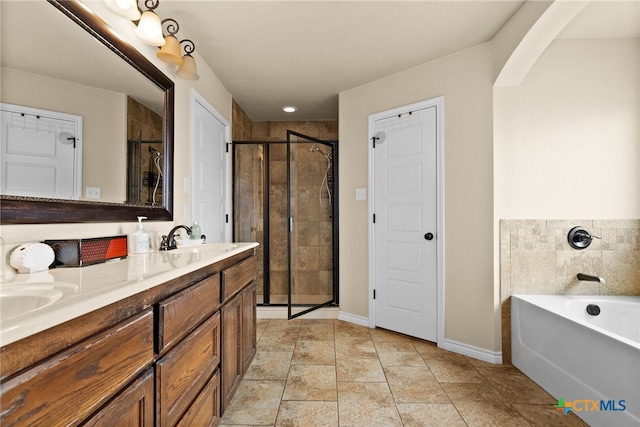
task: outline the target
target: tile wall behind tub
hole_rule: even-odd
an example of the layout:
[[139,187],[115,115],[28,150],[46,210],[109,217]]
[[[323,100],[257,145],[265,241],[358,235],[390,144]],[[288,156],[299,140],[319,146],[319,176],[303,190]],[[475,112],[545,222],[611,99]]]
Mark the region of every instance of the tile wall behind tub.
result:
[[[500,265],[501,285],[503,362],[510,363],[511,355],[510,294],[569,294],[592,295],[640,295],[640,220],[500,220]],[[570,229],[575,226],[580,226],[601,239],[594,239],[589,247],[583,250],[576,250],[569,246],[567,236]],[[579,282],[575,276],[580,272],[599,276],[605,278],[605,283],[589,282]]]

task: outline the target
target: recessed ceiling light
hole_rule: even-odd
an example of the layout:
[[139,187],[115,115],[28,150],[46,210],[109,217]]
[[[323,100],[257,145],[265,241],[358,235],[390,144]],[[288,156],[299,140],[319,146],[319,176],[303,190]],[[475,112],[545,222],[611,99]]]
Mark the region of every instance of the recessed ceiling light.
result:
[[284,106],[282,109],[283,111],[288,113],[292,113],[298,110],[297,109],[295,106]]

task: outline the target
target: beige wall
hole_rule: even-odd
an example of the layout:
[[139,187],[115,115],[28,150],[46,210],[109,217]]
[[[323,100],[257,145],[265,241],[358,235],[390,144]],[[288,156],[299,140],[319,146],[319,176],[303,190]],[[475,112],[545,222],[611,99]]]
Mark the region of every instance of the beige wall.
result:
[[493,267],[493,206],[492,97],[492,51],[489,42],[341,93],[339,109],[340,159],[340,308],[347,313],[368,318],[368,271],[368,202],[355,200],[355,189],[368,185],[368,115],[389,109],[444,95],[444,101],[445,263],[445,338],[492,351],[499,351],[500,341],[497,337],[495,308],[499,302],[494,292]]
[[583,40],[556,40],[547,49],[519,86],[510,88],[496,88],[494,100],[495,122],[495,193],[496,219],[559,218],[627,219],[640,217],[640,41],[636,39],[587,39]]
[[[126,98],[124,94],[29,73],[2,67],[2,102],[76,115],[83,116],[83,155],[82,196],[84,196],[84,187],[101,187],[101,201],[120,202],[126,200]],[[113,141],[123,141],[114,145]]]

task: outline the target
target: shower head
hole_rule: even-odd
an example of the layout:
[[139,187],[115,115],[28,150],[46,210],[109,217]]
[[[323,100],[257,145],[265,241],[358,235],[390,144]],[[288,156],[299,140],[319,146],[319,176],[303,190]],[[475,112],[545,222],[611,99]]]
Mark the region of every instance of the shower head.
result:
[[149,148],[149,152],[153,153],[153,155],[157,158],[159,158],[163,155],[157,149],[150,147]]
[[324,156],[329,159],[331,156],[330,152],[329,154],[326,153],[317,146],[315,145],[314,145],[309,148],[310,153],[311,152],[318,152],[322,154]]

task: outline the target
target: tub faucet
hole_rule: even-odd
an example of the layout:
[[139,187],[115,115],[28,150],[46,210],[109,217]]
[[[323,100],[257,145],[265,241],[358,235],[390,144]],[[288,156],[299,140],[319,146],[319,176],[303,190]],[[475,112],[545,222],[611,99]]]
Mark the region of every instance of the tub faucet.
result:
[[177,246],[174,235],[178,229],[182,228],[185,229],[190,236],[191,234],[191,228],[185,225],[178,225],[171,229],[168,235],[163,235],[159,250],[164,251],[172,250],[177,248]]
[[590,281],[594,282],[603,283],[604,285],[605,281],[604,278],[596,276],[580,273],[577,274],[577,279],[580,281]]

